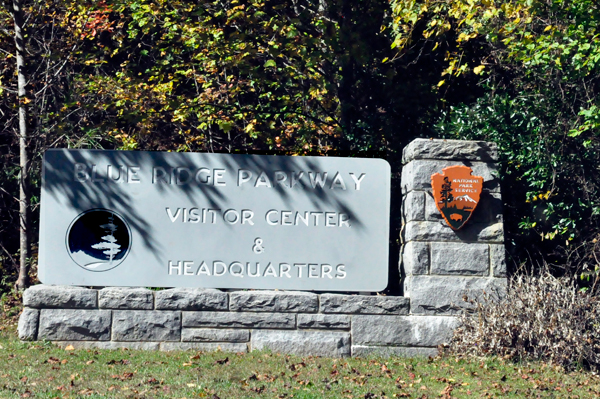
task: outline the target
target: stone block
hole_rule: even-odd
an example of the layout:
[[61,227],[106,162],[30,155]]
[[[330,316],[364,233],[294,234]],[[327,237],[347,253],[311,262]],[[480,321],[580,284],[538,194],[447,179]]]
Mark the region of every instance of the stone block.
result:
[[352,357],[402,357],[406,358],[429,357],[436,357],[438,353],[438,348],[422,347],[412,347],[390,346],[370,346],[352,345]]
[[110,340],[111,336],[111,310],[91,310],[69,309],[41,309],[39,318],[38,340],[47,339],[53,341],[85,341],[89,340],[104,341]]
[[18,336],[20,340],[25,341],[34,341],[37,339],[39,316],[39,309],[28,308],[24,308],[19,318],[18,327]]
[[330,294],[322,294],[320,297],[320,313],[327,313],[365,314],[408,314],[409,306],[409,302],[407,298],[398,296],[378,296],[356,295]]
[[40,284],[33,286],[25,290],[23,297],[23,306],[33,308],[52,308],[75,309],[81,308],[86,309],[97,308],[97,291],[92,289],[72,286],[57,286]]
[[431,275],[458,275],[469,276],[473,275],[482,276],[488,276],[490,271],[489,244],[468,243],[453,243],[431,242]]
[[116,287],[110,287],[99,290],[98,294],[98,302],[100,308],[109,309],[124,309],[147,310],[152,310],[154,306],[154,297],[152,291],[148,289],[142,288]]
[[463,277],[445,276],[408,276],[404,283],[404,292],[410,299],[411,313],[414,314],[449,315],[461,313],[464,308],[472,308],[472,305],[463,298],[474,299],[481,298],[484,291],[492,296],[500,298],[505,296],[507,283],[506,278]]
[[449,342],[458,323],[458,319],[454,317],[434,316],[370,316],[353,316],[351,328],[353,345],[366,346],[407,346],[432,347]]
[[404,245],[402,255],[402,264],[405,275],[424,275],[429,273],[430,259],[430,254],[429,245],[427,242],[413,241],[409,241]]
[[351,352],[350,337],[349,332],[302,331],[257,330],[252,332],[251,345],[252,350],[268,350],[279,353],[302,355],[337,357],[349,356]]
[[[424,220],[429,221],[438,222],[444,220],[440,212],[435,203],[435,198],[434,200],[432,191],[427,191],[425,197],[425,212],[424,210],[425,215]],[[474,223],[473,219],[474,215],[472,217],[469,221],[469,223]],[[479,209],[479,204],[475,210],[478,211]]]
[[206,327],[229,328],[257,328],[292,329],[296,328],[296,315],[287,313],[269,313],[213,312],[183,312],[182,327]]
[[351,319],[350,321],[350,316],[346,315],[322,314],[299,314],[297,317],[297,325],[299,329],[350,329]]
[[192,350],[206,352],[211,352],[218,351],[236,353],[244,353],[248,352],[248,345],[245,343],[216,343],[194,342],[160,342],[160,351],[181,351]]
[[416,159],[435,159],[458,160],[485,161],[497,161],[498,157],[498,152],[497,145],[491,142],[458,140],[433,139],[415,139],[404,148],[402,159],[404,164]]
[[227,310],[228,306],[228,300],[227,293],[212,289],[188,288],[174,288],[155,292],[155,306],[157,310],[185,310],[189,311],[194,310],[212,311],[219,310]]
[[301,312],[308,313],[317,312],[318,308],[318,297],[315,293],[287,291],[240,291],[230,293],[230,311],[260,312],[292,312],[296,313]]
[[404,219],[405,222],[412,221],[421,221],[425,220],[426,192],[422,191],[411,191],[404,196],[402,204]]
[[62,349],[72,345],[74,349],[92,349],[115,350],[121,349],[138,350],[159,350],[159,342],[127,342],[105,341],[54,341],[53,343]]
[[406,224],[404,234],[404,241],[438,241],[461,242],[480,242],[503,243],[504,239],[503,228],[503,223],[497,223],[492,225],[468,223],[461,229],[456,231],[450,228],[445,221],[433,222],[428,221],[422,222],[413,221]]
[[490,259],[492,272],[494,277],[507,277],[507,266],[506,259],[505,248],[503,244],[490,244]]
[[460,161],[438,160],[414,160],[403,166],[401,181],[402,194],[406,194],[414,190],[432,192],[431,180],[431,176],[436,173],[442,173],[443,168],[456,165],[462,165],[470,167],[473,171],[473,176],[480,176],[484,178],[483,187],[484,192],[499,192],[500,188],[497,167],[495,163]]
[[223,329],[201,328],[182,328],[182,337],[181,341],[186,342],[249,342],[250,334],[249,330],[241,329]]
[[112,339],[116,341],[180,341],[181,335],[181,312],[177,311],[153,311],[131,310],[114,310],[113,314]]

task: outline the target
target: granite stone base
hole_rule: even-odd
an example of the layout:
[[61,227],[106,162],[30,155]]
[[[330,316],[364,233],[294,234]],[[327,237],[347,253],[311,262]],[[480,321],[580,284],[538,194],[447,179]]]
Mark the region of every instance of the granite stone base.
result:
[[269,291],[245,291],[227,292],[211,289],[174,289],[155,291],[142,288],[114,288],[94,289],[39,285],[26,290],[24,296],[25,308],[19,320],[19,338],[24,341],[49,340],[62,347],[114,349],[126,348],[145,350],[182,350],[244,352],[256,350],[267,350],[280,353],[334,357],[359,356],[428,356],[436,354],[438,345],[448,342],[458,319],[450,314],[412,315],[410,299],[405,297],[365,295],[319,294],[304,292]]

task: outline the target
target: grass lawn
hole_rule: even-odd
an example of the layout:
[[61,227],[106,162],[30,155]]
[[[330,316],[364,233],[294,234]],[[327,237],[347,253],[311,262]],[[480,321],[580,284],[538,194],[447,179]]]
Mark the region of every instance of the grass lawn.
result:
[[532,397],[587,398],[600,396],[600,377],[585,371],[565,373],[555,367],[540,363],[515,364],[501,359],[459,359],[444,357],[434,359],[374,358],[333,359],[314,357],[300,357],[261,352],[247,354],[183,352],[150,352],[127,350],[62,350],[47,342],[23,343],[16,338],[15,319],[3,322],[0,328],[0,398],[28,397],[33,398],[241,398],[367,398]]

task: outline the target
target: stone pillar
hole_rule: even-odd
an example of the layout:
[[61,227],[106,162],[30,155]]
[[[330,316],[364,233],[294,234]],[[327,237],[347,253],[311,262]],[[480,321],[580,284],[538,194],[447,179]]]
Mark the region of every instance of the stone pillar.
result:
[[[506,266],[503,231],[502,205],[497,167],[497,149],[496,144],[478,141],[415,139],[403,151],[402,189],[403,199],[402,208],[403,226],[402,230],[401,273],[404,279],[404,295],[410,298],[410,313],[416,315],[449,315],[458,314],[462,308],[471,306],[463,299],[479,297],[484,291],[491,294],[503,295],[506,288]],[[482,176],[484,180],[480,201],[467,224],[457,231],[450,229],[435,205],[431,183],[431,175],[442,172],[442,168],[454,165],[463,165],[471,167],[475,176]]]

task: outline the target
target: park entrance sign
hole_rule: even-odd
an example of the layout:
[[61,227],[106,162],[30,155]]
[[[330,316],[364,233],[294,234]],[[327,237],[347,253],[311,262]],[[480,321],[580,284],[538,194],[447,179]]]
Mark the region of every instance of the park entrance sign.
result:
[[55,149],[47,151],[44,158],[41,209],[39,277],[44,284],[64,284],[84,286],[119,286],[241,288],[329,291],[380,291],[388,285],[388,250],[390,194],[390,166],[385,160],[324,157],[303,157],[186,153],[141,152]]

